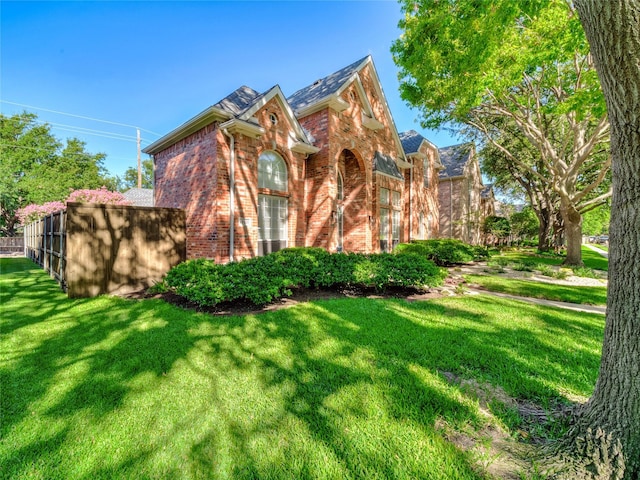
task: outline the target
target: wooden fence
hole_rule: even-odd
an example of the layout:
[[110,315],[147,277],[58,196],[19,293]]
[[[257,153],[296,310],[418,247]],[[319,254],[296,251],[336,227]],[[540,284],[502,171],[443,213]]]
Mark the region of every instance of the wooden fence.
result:
[[25,254],[44,268],[59,281],[70,297],[89,297],[101,294],[123,294],[147,288],[160,280],[169,269],[186,259],[185,215],[183,210],[165,208],[120,206],[80,203],[68,203],[66,212],[56,212],[25,228]]
[[0,237],[0,253],[24,253],[24,236],[19,236],[17,237]]

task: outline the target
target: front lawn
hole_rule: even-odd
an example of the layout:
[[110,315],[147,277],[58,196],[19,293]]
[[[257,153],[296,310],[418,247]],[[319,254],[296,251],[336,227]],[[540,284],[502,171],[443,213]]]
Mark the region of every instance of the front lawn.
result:
[[[502,252],[500,256],[495,258],[503,258],[513,263],[524,263],[532,266],[539,265],[552,265],[554,266],[561,265],[564,260],[564,256],[549,254],[537,254],[534,249],[519,249],[517,250],[510,250]],[[590,249],[583,245],[581,250],[582,252],[582,257],[585,267],[593,269],[607,271],[608,269],[608,259]]]
[[569,286],[533,281],[511,279],[497,276],[479,275],[465,275],[465,279],[471,284],[475,284],[486,290],[496,292],[504,293],[518,296],[589,305],[606,305],[607,293],[607,287],[591,286]]
[[[0,259],[0,377],[2,388],[0,461],[2,478],[44,479],[195,478],[325,478],[466,479],[487,478],[477,457],[456,447],[447,431],[464,431],[473,438],[489,422],[501,422],[481,414],[477,398],[466,389],[446,379],[455,377],[503,388],[507,395],[548,407],[558,401],[590,396],[598,372],[604,317],[535,306],[483,296],[446,298],[423,302],[358,298],[318,301],[259,315],[222,317],[182,310],[159,300],[132,301],[111,297],[69,300],[47,275],[26,259]],[[517,419],[494,402],[495,413],[515,430]]]

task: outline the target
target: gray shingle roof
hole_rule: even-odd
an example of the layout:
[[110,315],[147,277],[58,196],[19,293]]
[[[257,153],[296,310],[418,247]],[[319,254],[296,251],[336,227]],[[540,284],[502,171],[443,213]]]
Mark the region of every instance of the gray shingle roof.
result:
[[358,71],[358,67],[369,57],[364,57],[356,62],[333,73],[294,93],[287,100],[294,111],[300,110],[311,105],[316,102],[338,91],[353,74]]
[[399,133],[399,137],[401,141],[404,152],[407,154],[417,153],[423,141],[426,140],[423,136],[414,130],[410,130],[405,132]]
[[439,149],[440,159],[444,169],[439,172],[439,178],[446,178],[462,176],[464,173],[464,168],[471,157],[473,144],[469,143],[451,146]]
[[404,177],[400,171],[395,161],[389,156],[385,155],[378,151],[376,151],[373,160],[373,171],[379,172],[388,175],[395,177],[399,179],[404,179]]
[[489,184],[484,186],[481,192],[481,197],[484,198],[490,198],[493,191],[493,184]]
[[214,107],[224,110],[236,117],[252,106],[262,95],[258,92],[247,86],[242,86],[215,104]]
[[132,188],[123,193],[123,196],[128,200],[135,206],[139,206],[154,207],[154,189],[136,188]]

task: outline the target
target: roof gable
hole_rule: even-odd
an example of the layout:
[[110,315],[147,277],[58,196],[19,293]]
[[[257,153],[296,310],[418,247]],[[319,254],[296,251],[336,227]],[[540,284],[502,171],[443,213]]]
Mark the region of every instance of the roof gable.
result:
[[293,94],[287,99],[294,111],[301,111],[322,100],[336,93],[344,87],[361,68],[366,64],[370,57],[367,56],[342,69],[316,81],[312,84],[299,90]]
[[253,104],[261,95],[260,93],[247,86],[242,86],[215,104],[213,106],[225,111],[234,116],[238,116]]
[[464,170],[468,162],[473,156],[473,152],[474,148],[472,143],[466,143],[464,144],[451,146],[439,149],[440,159],[444,169],[440,171],[439,176],[441,178],[446,178],[459,177],[464,175]]

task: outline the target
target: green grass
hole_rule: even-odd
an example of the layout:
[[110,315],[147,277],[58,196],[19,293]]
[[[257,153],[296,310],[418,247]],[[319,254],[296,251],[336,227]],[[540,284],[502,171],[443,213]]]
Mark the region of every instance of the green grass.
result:
[[608,258],[604,257],[598,253],[592,250],[585,246],[582,246],[582,255],[583,261],[586,267],[598,270],[608,271]]
[[596,286],[569,286],[533,281],[512,279],[501,277],[481,275],[465,275],[465,279],[471,284],[475,284],[489,291],[504,293],[512,295],[581,304],[594,305],[606,305],[607,289],[605,286],[600,287]]
[[[534,249],[520,249],[518,250],[504,251],[498,258],[502,258],[507,260],[513,264],[518,264],[530,265],[533,269],[537,265],[561,265],[565,257],[551,254],[537,254]],[[608,259],[597,253],[585,246],[582,246],[582,256],[585,266],[592,269],[608,271]]]
[[110,297],[69,300],[49,277],[26,259],[0,259],[0,370],[2,390],[0,434],[0,477],[22,479],[75,479],[320,478],[469,479],[484,478],[473,456],[449,443],[438,424],[476,433],[488,420],[480,412],[476,398],[446,381],[441,371],[500,386],[511,396],[530,400],[544,406],[575,396],[590,396],[598,372],[604,317],[540,307],[483,296],[447,298],[435,301],[410,303],[403,300],[343,299],[309,303],[257,316],[219,317],[185,311],[158,300],[133,301]]

